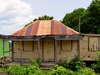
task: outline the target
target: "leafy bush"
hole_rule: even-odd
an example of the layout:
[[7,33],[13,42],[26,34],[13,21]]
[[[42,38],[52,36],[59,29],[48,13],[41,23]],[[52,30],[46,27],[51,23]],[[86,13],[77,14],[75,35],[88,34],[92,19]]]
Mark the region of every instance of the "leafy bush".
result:
[[56,66],[52,69],[51,70],[49,73],[49,75],[74,75],[74,72],[69,69],[67,69],[61,66],[55,65]]
[[74,56],[76,57],[71,60],[67,61],[66,60],[64,64],[62,64],[63,67],[68,68],[74,71],[76,71],[83,67],[84,67],[84,63],[83,62],[79,57],[80,56]]
[[40,58],[38,59],[29,58],[29,59],[32,63],[32,65],[40,67],[38,66],[40,66],[43,59]]
[[92,64],[92,68],[96,71],[94,72],[100,73],[100,50],[97,54],[98,58],[97,56],[96,63],[94,64]]
[[37,64],[38,64],[40,67],[43,60],[43,58],[40,58],[36,59]]
[[33,65],[27,66],[28,67],[18,65],[14,65],[9,67],[7,72],[8,72],[9,75],[44,75],[43,71],[38,67]]
[[8,70],[9,75],[27,75],[26,71],[26,67],[18,65],[13,65],[9,67]]
[[96,73],[92,70],[89,68],[82,68],[78,70],[77,75],[96,75]]
[[45,75],[42,70],[38,67],[33,65],[29,65],[31,66],[28,66],[27,71],[27,75]]
[[0,72],[4,72],[7,71],[8,67],[3,65],[4,66],[0,67]]

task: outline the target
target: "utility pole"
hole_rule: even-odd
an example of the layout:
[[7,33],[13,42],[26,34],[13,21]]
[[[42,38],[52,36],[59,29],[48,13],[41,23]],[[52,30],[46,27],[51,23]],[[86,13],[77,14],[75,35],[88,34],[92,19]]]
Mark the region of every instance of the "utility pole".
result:
[[79,34],[80,32],[80,14],[79,16]]

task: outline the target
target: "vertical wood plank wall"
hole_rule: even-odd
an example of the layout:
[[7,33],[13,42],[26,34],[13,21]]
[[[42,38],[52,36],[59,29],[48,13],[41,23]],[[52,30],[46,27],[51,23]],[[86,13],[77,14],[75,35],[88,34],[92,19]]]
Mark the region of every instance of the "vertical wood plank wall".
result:
[[[22,47],[24,47],[22,53],[22,58],[34,58],[34,59],[38,58],[38,42],[36,41],[35,40],[33,45],[32,42],[33,41],[25,42],[24,40],[23,44],[24,42],[24,46]],[[14,58],[20,58],[20,42],[18,41],[14,41],[13,44]],[[33,47],[34,45],[34,49],[33,51]],[[41,50],[41,45],[40,48]]]
[[88,61],[92,61],[95,60],[96,56],[97,58],[97,53],[96,55],[97,51],[98,51],[100,50],[96,48],[99,48],[99,39],[100,37],[96,36],[90,36],[86,35],[88,36],[85,35],[83,38],[83,40],[80,40],[80,57],[84,60]]
[[52,38],[45,38],[44,41],[44,53],[43,58],[44,56],[44,61],[54,61],[54,39]]
[[[64,43],[62,42],[62,44],[61,44],[61,40],[59,40],[57,41],[57,50],[58,50],[58,62],[59,60],[69,60],[72,59],[75,55],[77,55],[77,50],[79,49],[77,48],[77,41],[76,40],[71,41],[71,40],[69,41],[69,40],[63,40],[64,41]],[[66,42],[68,42],[66,43]],[[61,46],[61,45],[63,45]],[[69,44],[68,44],[69,43]],[[67,48],[66,48],[67,47]]]
[[[76,54],[77,56],[78,51],[77,53],[78,49],[78,43],[77,45],[78,41],[76,40],[57,40],[57,61],[62,60],[68,60],[72,59]],[[92,39],[89,40],[89,36],[86,36],[86,34],[83,38],[83,40],[80,40],[80,50],[79,48],[80,52],[80,57],[84,60],[88,60],[88,61],[92,60],[96,60],[95,59],[97,55],[96,54],[97,51],[95,51],[94,50],[96,50],[98,46],[98,49],[99,47],[100,48],[99,43],[100,43],[99,39],[100,41],[100,36],[99,38],[95,37],[94,37],[95,43],[94,45],[93,43],[94,41],[90,40]],[[40,40],[40,48],[41,52],[40,54],[42,58],[43,56],[45,62],[46,61],[54,61],[55,56],[54,53],[55,55],[54,51],[55,53],[54,48],[54,39],[52,38],[47,38],[45,39],[46,38]],[[34,41],[34,44],[33,41],[27,42],[24,41],[23,43],[25,44],[24,46],[24,50],[22,52],[22,58],[30,58],[30,57],[35,59],[38,58],[38,41]],[[14,58],[20,58],[20,42],[18,41],[13,41],[13,48],[14,54]],[[93,46],[91,45],[97,46],[95,47],[91,47]],[[89,49],[93,50],[93,52],[92,50],[91,52]],[[95,48],[93,49],[90,48]],[[100,49],[99,48],[98,51],[99,50],[100,50]]]
[[[66,41],[62,40],[64,41],[58,40],[57,41],[57,58],[58,62],[61,58],[61,60],[67,60],[72,59],[76,54],[77,56],[77,48],[78,50],[77,45],[77,41],[72,41],[64,40]],[[49,38],[41,40],[40,39],[40,43],[41,57],[45,58],[44,59],[44,61],[54,61],[55,57],[54,56],[55,52],[54,54],[55,50],[54,52],[54,39],[52,38]],[[33,41],[27,42],[28,41],[24,41],[23,44],[24,44],[22,54],[22,58],[30,58],[30,57],[35,59],[38,58],[38,41],[34,41],[34,43],[35,44],[32,43]],[[20,41],[13,41],[13,48],[14,54],[14,58],[20,58]],[[34,46],[34,49],[33,47]],[[66,48],[67,47],[69,48]]]

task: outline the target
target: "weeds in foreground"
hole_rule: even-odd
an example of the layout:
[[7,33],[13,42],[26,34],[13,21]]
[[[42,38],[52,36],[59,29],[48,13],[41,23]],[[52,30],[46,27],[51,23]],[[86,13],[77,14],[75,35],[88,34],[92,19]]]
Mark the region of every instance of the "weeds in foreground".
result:
[[[75,58],[69,61],[67,61],[63,64],[62,65],[62,66],[57,65],[53,66],[55,67],[49,70],[44,70],[40,69],[40,67],[38,63],[39,59],[38,61],[34,59],[31,58],[30,60],[32,63],[33,64],[28,66],[18,65],[13,65],[8,67],[4,66],[3,65],[0,69],[1,73],[2,71],[6,72],[10,75],[97,75],[94,71],[95,69],[100,70],[99,68],[96,68],[93,70],[84,66],[84,64],[82,60],[81,61],[77,55]],[[99,62],[94,65],[96,65],[100,64]],[[99,71],[98,74],[99,75]]]

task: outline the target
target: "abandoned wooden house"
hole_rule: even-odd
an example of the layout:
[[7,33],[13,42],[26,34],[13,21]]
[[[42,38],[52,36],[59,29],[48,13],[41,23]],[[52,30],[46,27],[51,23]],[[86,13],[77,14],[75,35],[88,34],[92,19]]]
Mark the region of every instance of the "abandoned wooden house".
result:
[[8,39],[12,40],[12,59],[13,61],[17,61],[19,58],[21,62],[24,59],[32,58],[34,59],[43,58],[43,61],[51,61],[58,62],[60,60],[69,60],[73,58],[74,58],[75,55],[79,55],[83,60],[87,61],[91,61],[95,60],[96,54],[96,52],[100,50],[99,45],[100,42],[99,41],[100,35],[82,34],[74,30],[55,20],[38,20],[21,29],[7,37],[4,39]]

